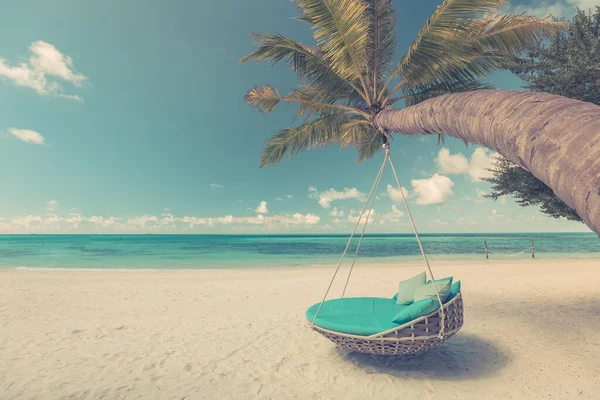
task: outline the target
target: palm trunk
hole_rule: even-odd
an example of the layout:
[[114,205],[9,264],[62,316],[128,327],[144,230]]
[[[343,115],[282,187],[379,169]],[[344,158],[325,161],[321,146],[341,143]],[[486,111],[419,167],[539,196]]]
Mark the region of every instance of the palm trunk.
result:
[[440,96],[411,107],[399,110],[383,110],[376,118],[376,124],[387,131],[405,134],[443,134],[488,147],[525,169],[552,188],[555,194],[578,213],[588,227],[600,235],[600,106],[546,93],[493,90],[482,90]]

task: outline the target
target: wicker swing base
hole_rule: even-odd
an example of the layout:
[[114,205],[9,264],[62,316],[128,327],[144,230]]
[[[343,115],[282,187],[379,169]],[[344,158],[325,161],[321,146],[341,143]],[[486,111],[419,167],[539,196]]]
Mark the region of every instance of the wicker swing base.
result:
[[440,330],[441,310],[439,309],[433,313],[419,318],[393,329],[370,336],[359,336],[335,332],[313,325],[312,328],[341,347],[358,352],[379,355],[410,355],[424,352],[438,346],[457,333],[463,325],[463,303],[462,296],[460,292],[456,297],[443,306],[445,317],[445,326],[443,338],[439,337]]

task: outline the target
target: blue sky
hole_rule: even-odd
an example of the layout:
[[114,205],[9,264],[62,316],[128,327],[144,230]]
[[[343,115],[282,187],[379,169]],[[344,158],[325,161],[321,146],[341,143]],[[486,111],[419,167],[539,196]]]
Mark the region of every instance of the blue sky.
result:
[[[24,0],[4,5],[0,18],[0,143],[0,233],[154,232],[204,233],[348,232],[379,167],[380,157],[358,165],[355,150],[330,148],[304,153],[273,168],[258,169],[258,158],[263,141],[279,128],[292,124],[293,108],[282,107],[266,117],[244,103],[243,94],[254,84],[269,83],[285,91],[295,84],[294,74],[285,68],[271,68],[261,64],[238,64],[237,59],[253,50],[249,34],[276,31],[306,42],[312,41],[305,24],[290,19],[298,14],[292,2],[279,0],[127,1]],[[494,201],[480,197],[490,190],[487,183],[479,181],[491,153],[450,139],[440,148],[433,137],[414,139],[397,136],[392,145],[393,156],[421,232],[589,231],[584,225],[545,217],[534,208],[520,208],[510,199]],[[385,174],[370,232],[410,232],[408,221],[394,191],[387,188],[392,176]],[[405,50],[439,2],[430,0],[396,1],[399,54]],[[514,11],[527,7],[536,14],[571,13],[575,5],[592,6],[591,0],[561,2],[512,3]],[[490,81],[499,88],[519,89],[520,81],[505,71],[491,76]]]

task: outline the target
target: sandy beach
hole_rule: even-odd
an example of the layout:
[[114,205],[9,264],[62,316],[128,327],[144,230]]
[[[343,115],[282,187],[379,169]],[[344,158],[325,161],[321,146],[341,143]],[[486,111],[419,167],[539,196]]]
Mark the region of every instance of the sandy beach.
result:
[[[373,356],[344,352],[309,328],[304,316],[305,308],[320,300],[333,271],[332,266],[292,269],[163,271],[2,269],[0,277],[0,399],[338,399],[597,399],[600,386],[600,294],[597,287],[600,260],[529,259],[516,261],[468,262],[441,262],[434,266],[438,277],[452,275],[461,280],[465,302],[465,324],[461,332],[438,349],[412,359]],[[358,265],[349,288],[351,296],[393,296],[397,281],[423,270],[420,265]]]

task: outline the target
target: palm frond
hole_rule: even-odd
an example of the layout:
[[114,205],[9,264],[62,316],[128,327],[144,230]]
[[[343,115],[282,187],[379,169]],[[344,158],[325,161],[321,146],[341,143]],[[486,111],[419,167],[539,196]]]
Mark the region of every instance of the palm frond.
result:
[[428,69],[421,72],[418,80],[423,83],[442,80],[448,83],[457,83],[483,77],[500,68],[509,59],[516,57],[525,48],[545,39],[551,39],[551,37],[565,28],[563,23],[529,17],[522,14],[510,15],[490,14],[485,17],[471,20],[462,27],[462,32],[447,40],[446,45],[439,47],[438,62],[430,64]]
[[292,19],[302,22],[308,23],[312,25],[312,21],[308,16],[303,15],[296,17],[292,17]]
[[[424,27],[404,58],[398,65],[394,72],[402,76],[404,83],[410,85],[427,84],[436,80],[441,80],[450,83],[480,78],[500,68],[507,59],[515,56],[526,47],[541,40],[550,38],[564,28],[564,24],[518,14],[505,15],[493,13],[493,9],[503,5],[503,0],[446,0],[438,9]],[[464,9],[465,1],[475,7]],[[439,30],[440,15],[443,22]],[[397,91],[399,87],[395,87],[390,93]]]
[[377,98],[378,87],[380,86],[382,78],[386,75],[394,60],[396,43],[395,38],[395,26],[396,20],[391,0],[364,0],[368,5],[366,12],[367,17],[369,21],[369,40],[367,46],[367,52],[368,72],[371,77],[371,83],[373,87],[373,98]]
[[328,89],[317,85],[311,84],[305,84],[301,85],[295,91],[302,93],[306,97],[319,102],[330,104],[334,104],[340,100],[337,92]]
[[319,48],[323,50],[325,58],[337,74],[346,79],[361,81],[362,88],[366,95],[368,104],[370,100],[370,96],[365,78],[365,71],[367,55],[366,51],[369,35],[369,22],[366,16],[365,10],[368,6],[361,0],[295,0],[296,4],[302,11],[306,18],[312,22],[314,29],[314,36]]
[[279,34],[268,35],[254,34],[254,42],[258,47],[255,51],[239,60],[240,62],[257,61],[263,61],[273,65],[281,63],[289,65],[297,74],[299,78],[304,79],[313,84],[318,85],[336,94],[341,99],[346,99],[349,105],[357,105],[364,102],[366,96],[355,83],[336,74],[324,57],[324,53],[318,48],[306,45]]
[[368,131],[371,126],[370,123],[362,119],[348,119],[344,124],[342,128],[343,133],[339,138],[338,142],[342,148],[350,146],[354,146],[365,139],[368,134]]
[[368,126],[364,128],[362,140],[358,141],[355,145],[359,154],[358,161],[360,163],[369,159],[376,155],[382,148],[384,141],[384,135],[372,126]]
[[338,104],[333,104],[337,100],[335,94],[315,85],[302,85],[299,89],[295,89],[291,94],[285,97],[286,101],[295,102],[300,106],[295,118],[305,116],[307,119],[316,114],[323,116],[335,113],[345,112],[351,114],[360,115],[368,117],[368,114],[358,109]]
[[[455,46],[467,36],[474,19],[506,5],[505,0],[445,0],[436,10],[419,32],[416,39],[411,45],[409,49],[394,71],[394,75],[398,75],[411,84],[418,84],[427,83],[427,79],[422,79],[423,75],[435,75],[442,80],[446,79],[438,74],[444,70],[439,64],[444,63],[456,66],[472,61],[476,55],[469,46]],[[440,60],[442,53],[444,57]]]
[[313,86],[305,86],[303,91],[296,89],[290,94],[286,96],[282,96],[278,90],[268,85],[254,86],[245,96],[245,100],[253,107],[258,109],[264,114],[270,113],[280,102],[297,103],[300,108],[297,117],[303,115],[310,116],[314,114],[327,115],[335,113],[345,113],[368,116],[364,111],[351,107],[339,104],[328,103],[329,99],[325,98],[323,93]]
[[406,86],[402,89],[405,94],[401,97],[390,101],[390,105],[399,100],[404,100],[406,106],[412,106],[429,99],[435,97],[445,94],[478,90],[493,89],[492,85],[475,80],[471,80],[467,81],[462,81],[454,83],[438,82],[425,86],[421,85],[415,86]]
[[278,90],[268,85],[264,85],[260,86],[255,86],[248,91],[244,98],[246,102],[264,114],[269,114],[283,99]]
[[473,29],[470,41],[475,43],[483,47],[483,49],[491,49],[506,55],[517,56],[522,50],[543,40],[550,39],[556,34],[565,29],[567,25],[566,23],[550,21],[549,18],[540,19],[522,14],[492,14],[478,21],[478,29]]
[[260,167],[272,166],[280,162],[286,155],[291,157],[301,151],[309,150],[318,146],[327,146],[337,142],[343,131],[343,125],[349,118],[342,114],[334,114],[307,122],[297,127],[281,129],[278,134],[270,138],[266,141],[261,153]]

